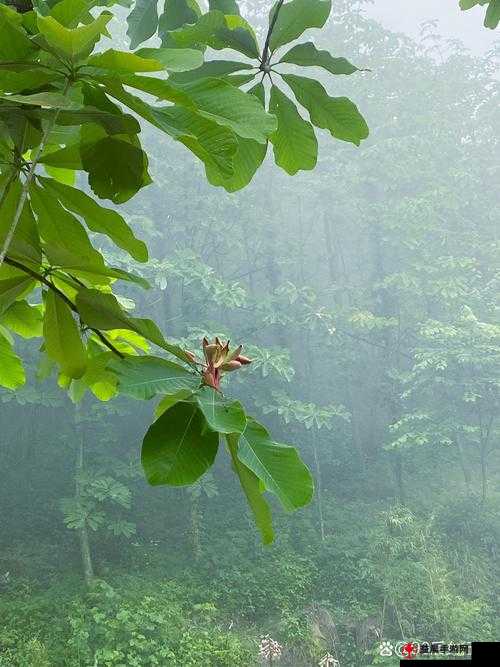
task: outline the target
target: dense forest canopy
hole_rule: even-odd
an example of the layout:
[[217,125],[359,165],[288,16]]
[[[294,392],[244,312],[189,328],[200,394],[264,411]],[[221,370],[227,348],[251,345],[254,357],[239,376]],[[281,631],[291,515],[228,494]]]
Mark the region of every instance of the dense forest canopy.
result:
[[[333,139],[318,125],[308,136],[307,150],[292,151],[276,134],[251,181],[235,193],[234,169],[225,188],[215,187],[205,160],[197,163],[182,143],[141,120],[141,149],[152,183],[116,207],[133,251],[91,232],[87,258],[97,250],[114,273],[91,286],[105,294],[113,287],[126,325],[144,316],[158,323],[173,351],[199,351],[203,336],[241,342],[252,363],[226,377],[225,393],[265,424],[277,442],[293,442],[313,474],[316,494],[309,506],[290,516],[270,497],[277,540],[264,549],[228,459],[218,455],[212,470],[184,489],[146,485],[136,447],[154,418],[186,400],[137,401],[136,386],[106,401],[39,363],[42,316],[39,291],[17,290],[0,318],[3,380],[7,348],[24,360],[27,383],[1,391],[2,461],[0,575],[0,665],[258,665],[261,636],[270,634],[283,647],[280,665],[315,665],[328,651],[343,665],[400,664],[379,654],[380,640],[467,641],[498,638],[499,453],[498,448],[500,329],[498,322],[498,105],[497,50],[474,57],[457,42],[443,39],[432,23],[423,26],[419,42],[390,32],[364,15],[364,2],[338,2],[323,30],[312,33],[315,53],[325,49],[359,69],[348,76],[298,63],[291,76],[312,78],[327,92],[355,101],[371,131],[359,147]],[[66,171],[47,162],[35,187],[52,189],[51,205],[67,187],[79,186],[93,198],[84,178],[71,179]],[[269,29],[268,2],[241,3],[242,14],[253,26],[258,44],[263,46]],[[103,333],[122,355],[147,349],[136,326]],[[127,50],[136,24],[123,8],[110,25],[114,50]],[[88,286],[89,272],[61,262],[58,254],[56,286],[75,290],[74,277]],[[227,118],[219,125],[248,146],[248,129]],[[286,118],[302,127],[315,119],[299,106]],[[194,85],[184,76],[197,67],[169,75],[175,88]],[[113,387],[120,360],[100,369]],[[87,347],[99,346],[95,333],[82,335]],[[149,262],[138,264],[143,242],[149,248]],[[9,72],[1,81],[14,82],[24,71]],[[3,264],[4,280],[20,277]],[[266,80],[268,110],[273,117],[272,97]],[[296,91],[277,83],[291,100]],[[219,61],[224,54],[216,52],[205,60]],[[129,122],[140,115],[136,101]],[[251,60],[232,52],[231,61]],[[286,494],[276,494],[287,510]],[[30,201],[39,209],[36,190]]]

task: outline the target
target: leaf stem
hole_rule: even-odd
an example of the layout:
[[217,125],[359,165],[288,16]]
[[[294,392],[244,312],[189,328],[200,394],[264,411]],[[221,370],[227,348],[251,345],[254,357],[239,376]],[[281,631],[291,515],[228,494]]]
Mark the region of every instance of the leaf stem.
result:
[[[32,158],[31,163],[21,190],[21,192],[14,216],[3,243],[3,246],[0,252],[0,269],[5,259],[12,241],[23,210],[27,199],[29,188],[35,174],[35,170],[41,155],[49,136],[53,129],[61,109],[57,107],[52,118],[48,123],[41,140]],[[63,91],[63,98],[67,95],[69,89],[72,81],[72,77],[67,77]]]
[[278,0],[278,2],[270,23],[264,46],[261,62],[260,69],[263,71],[267,71],[265,68],[269,67],[270,53],[269,55],[270,45],[270,40],[281,8],[285,0]]
[[[75,304],[58,288],[45,276],[9,257],[4,258],[5,263],[17,268],[38,281],[42,283],[57,294],[68,306],[68,307],[82,319],[79,311]],[[104,335],[100,330],[90,327],[88,327],[101,341],[104,345],[120,358],[124,358],[124,356]]]

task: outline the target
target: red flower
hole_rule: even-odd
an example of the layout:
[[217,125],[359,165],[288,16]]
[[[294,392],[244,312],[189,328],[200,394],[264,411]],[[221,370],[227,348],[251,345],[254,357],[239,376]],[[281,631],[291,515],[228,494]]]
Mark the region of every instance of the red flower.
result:
[[229,350],[229,341],[222,343],[217,336],[212,343],[204,336],[202,343],[203,351],[205,362],[202,366],[202,376],[203,384],[209,386],[218,391],[220,390],[220,382],[223,374],[237,370],[243,366],[251,363],[250,359],[240,354],[242,349],[241,344],[231,352]]

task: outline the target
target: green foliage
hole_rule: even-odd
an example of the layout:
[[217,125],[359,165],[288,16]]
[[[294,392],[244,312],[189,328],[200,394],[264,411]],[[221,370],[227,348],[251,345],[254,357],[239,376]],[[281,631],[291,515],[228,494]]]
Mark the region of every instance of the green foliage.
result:
[[[331,74],[351,74],[359,69],[307,43],[295,46],[276,63],[271,62],[276,50],[300,37],[307,29],[324,27],[332,5],[327,0],[278,2],[270,13],[267,33],[261,50],[254,29],[241,15],[236,2],[211,2],[205,14],[194,0],[167,0],[159,17],[157,3],[136,0],[128,17],[128,34],[133,50],[158,32],[163,46],[140,48],[136,53],[103,47],[114,14],[112,1],[102,11],[94,1],[61,2],[37,3],[25,16],[4,5],[0,8],[4,47],[0,53],[0,135],[2,206],[0,225],[1,345],[4,358],[0,379],[4,387],[14,390],[26,380],[21,361],[12,348],[12,333],[26,338],[44,336],[43,350],[58,374],[58,383],[77,402],[89,391],[106,402],[119,391],[144,400],[162,394],[162,412],[146,436],[142,455],[149,481],[178,485],[195,482],[214,462],[219,435],[248,434],[255,428],[239,404],[219,399],[212,390],[219,390],[218,367],[201,369],[193,354],[166,340],[154,321],[129,315],[132,303],[113,293],[116,280],[148,287],[147,282],[135,273],[110,266],[88,232],[98,233],[142,263],[148,259],[147,248],[117,211],[103,206],[74,185],[78,171],[86,175],[89,187],[97,198],[122,205],[151,183],[148,156],[141,144],[138,116],[186,147],[205,164],[208,181],[232,191],[245,187],[264,160],[269,141],[273,144],[276,163],[290,174],[315,168],[318,142],[312,124],[358,146],[369,132],[355,105],[346,98],[331,98],[318,81],[275,70],[278,64],[322,67]],[[278,495],[288,510],[305,505],[312,496],[312,481],[294,449],[273,443],[266,434],[256,439],[243,435],[229,446],[239,475],[268,539],[271,534],[269,516],[255,482]],[[206,48],[231,49],[255,61],[202,61]],[[218,285],[213,296],[232,307],[242,304],[243,292],[235,282],[228,290]],[[311,116],[308,123],[273,78],[279,74]],[[244,89],[260,73],[272,82],[268,111],[263,81]],[[177,359],[141,355],[151,343]],[[269,366],[279,366],[279,354],[256,362],[266,377]],[[77,526],[90,511],[82,506],[73,510],[71,525]],[[240,366],[239,358],[226,360],[225,373]],[[24,300],[33,293],[38,300],[41,288],[40,304]],[[155,97],[156,103],[145,101],[143,93]],[[196,456],[201,444],[209,455]],[[196,391],[202,383],[212,389]],[[175,450],[179,460],[168,459]]]
[[[155,665],[167,664],[177,667],[204,665],[215,667],[245,666],[251,664],[252,646],[248,640],[224,629],[219,622],[220,612],[212,603],[194,604],[189,600],[189,589],[173,581],[147,582],[146,587],[139,579],[123,578],[113,587],[103,581],[97,581],[88,593],[71,592],[71,588],[58,586],[54,594],[46,594],[25,603],[11,602],[9,608],[11,615],[1,635],[0,665],[16,667],[43,667],[56,664],[66,667],[76,667],[84,662],[90,664],[96,661],[107,666],[127,664],[139,666],[147,663]],[[36,637],[28,638],[35,621],[43,632],[45,643]],[[24,629],[16,629],[12,622],[15,618]]]
[[240,438],[238,453],[239,460],[255,473],[265,488],[278,496],[284,508],[289,511],[305,505],[310,501],[313,493],[313,483],[309,472],[298,456],[297,451],[293,448],[272,442],[268,433],[256,420],[248,420],[246,427]]
[[500,21],[500,4],[499,0],[460,0],[460,8],[463,10],[467,10],[477,5],[487,5],[484,22],[484,26],[491,29],[496,29]]
[[160,416],[149,429],[144,439],[142,451],[142,462],[148,482],[153,485],[167,484],[176,486],[180,486],[194,483],[210,468],[214,461],[218,448],[218,434],[206,430],[206,422],[200,409],[195,404],[182,402],[178,402]]
[[237,638],[211,627],[206,622],[202,613],[199,617],[194,609],[191,613],[191,622],[183,590],[171,582],[161,583],[156,588],[154,595],[144,595],[135,587],[128,591],[114,589],[103,582],[98,583],[88,597],[88,603],[81,603],[72,610],[70,645],[88,660],[97,660],[106,665],[126,664],[139,666],[147,660],[152,664],[195,665],[202,663],[208,665],[246,665],[249,657],[248,648]]
[[130,39],[130,45],[131,49],[135,49],[140,44],[152,36],[156,31],[158,22],[157,1],[153,0],[136,0],[133,8],[128,17],[128,29],[127,34]]
[[[277,2],[270,14],[269,25],[265,42],[261,53],[250,26],[235,12],[235,7],[221,7],[232,14],[224,15],[211,5],[208,13],[198,17],[186,16],[179,20],[186,21],[182,27],[180,21],[175,23],[175,29],[163,33],[164,45],[173,43],[179,47],[200,47],[207,45],[214,49],[229,47],[257,61],[254,68],[257,72],[243,76],[240,84],[235,78],[235,85],[246,85],[262,72],[262,80],[267,76],[272,84],[268,110],[277,117],[278,127],[269,139],[273,143],[276,164],[292,175],[301,170],[309,170],[315,168],[317,157],[317,142],[313,126],[329,129],[334,137],[357,144],[368,136],[368,127],[354,104],[345,98],[331,98],[320,85],[321,93],[308,91],[316,82],[302,77],[302,86],[307,92],[291,86],[296,98],[309,112],[311,123],[302,118],[295,105],[282,90],[277,87],[273,76],[278,75],[290,86],[289,75],[281,72],[278,65],[288,63],[297,65],[322,67],[332,74],[351,74],[359,70],[344,59],[331,56],[327,51],[317,51],[311,42],[295,46],[278,61],[272,62],[273,53],[282,46],[297,39],[307,28],[322,28],[330,13],[331,1],[318,0],[312,3],[301,0],[293,0],[287,3]],[[230,191],[238,190],[249,182],[259,167],[265,154],[255,143],[243,142],[240,138],[239,147],[234,158],[239,173],[226,177],[226,183],[212,168],[207,171],[208,180],[215,185],[223,185]],[[201,68],[171,77],[179,82],[247,70],[250,66],[245,61],[207,61]],[[256,95],[265,105],[265,89],[259,84],[247,91]],[[320,115],[314,110],[320,103],[324,112]]]
[[110,530],[114,536],[129,538],[135,533],[135,524],[124,519],[120,515],[116,516],[116,509],[130,509],[131,501],[131,491],[123,482],[116,478],[106,474],[104,470],[94,469],[88,471],[77,471],[78,495],[73,498],[62,498],[59,503],[66,527],[73,530],[79,530],[87,527],[94,532],[101,529]]

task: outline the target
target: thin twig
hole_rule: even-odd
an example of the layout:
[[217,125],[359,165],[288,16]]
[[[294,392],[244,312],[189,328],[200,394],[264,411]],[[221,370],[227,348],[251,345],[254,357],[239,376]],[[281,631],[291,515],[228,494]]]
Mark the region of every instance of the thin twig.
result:
[[[57,294],[79,318],[83,320],[79,311],[75,304],[58,288],[43,275],[15,260],[9,257],[4,258],[5,263],[17,268],[45,285]],[[88,329],[94,333],[108,349],[121,358],[125,357],[102,333],[99,329],[88,326]]]

